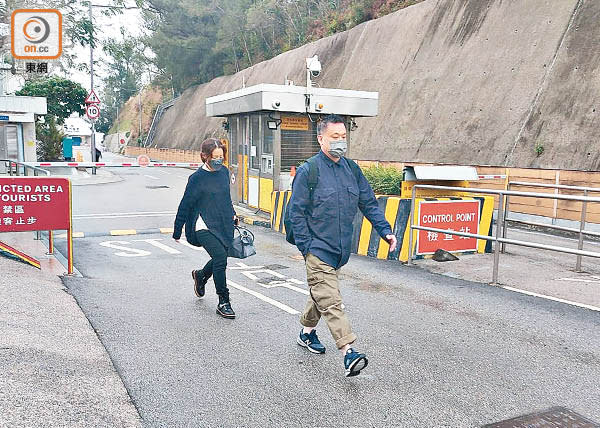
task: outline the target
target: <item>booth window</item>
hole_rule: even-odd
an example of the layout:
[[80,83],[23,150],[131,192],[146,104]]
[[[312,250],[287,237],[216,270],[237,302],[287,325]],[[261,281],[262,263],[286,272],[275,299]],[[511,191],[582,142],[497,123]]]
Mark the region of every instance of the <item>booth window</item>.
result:
[[267,121],[271,120],[266,116],[262,116],[262,122],[263,144],[261,154],[261,173],[269,174],[273,174],[273,168],[274,164],[273,155],[273,143],[275,134],[273,129],[269,129]]
[[230,165],[238,165],[238,147],[239,143],[238,138],[238,119],[234,117],[228,117],[230,143],[228,148],[229,150],[228,156]]
[[256,115],[251,115],[251,127],[250,150],[250,168],[257,170],[260,168],[260,156],[259,149],[261,136],[260,135],[260,128],[259,124],[260,120],[260,116]]

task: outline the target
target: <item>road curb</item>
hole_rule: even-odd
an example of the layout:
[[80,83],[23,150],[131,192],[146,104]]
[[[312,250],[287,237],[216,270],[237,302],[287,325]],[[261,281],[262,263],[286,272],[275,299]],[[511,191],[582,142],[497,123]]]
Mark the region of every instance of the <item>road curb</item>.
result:
[[270,221],[267,220],[263,218],[243,215],[238,214],[238,219],[239,217],[240,221],[246,224],[257,226],[259,226],[270,229],[271,227]]

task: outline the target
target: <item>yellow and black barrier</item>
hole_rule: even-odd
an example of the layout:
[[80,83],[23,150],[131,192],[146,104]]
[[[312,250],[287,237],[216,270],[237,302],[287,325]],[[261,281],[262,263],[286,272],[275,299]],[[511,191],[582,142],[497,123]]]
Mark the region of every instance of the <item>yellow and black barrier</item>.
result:
[[[382,259],[408,261],[408,255],[409,237],[408,222],[410,214],[411,199],[405,199],[395,196],[377,196],[377,200],[398,241],[398,246],[393,252],[389,252],[389,244],[379,237],[378,233],[373,229],[371,224],[360,211],[356,214],[353,224],[353,233],[351,251],[356,254]],[[418,219],[418,209],[420,201],[474,200],[481,200],[479,229],[481,234],[491,234],[492,217],[494,206],[493,196],[463,197],[427,198],[420,198],[415,200],[415,219]],[[286,233],[283,219],[292,191],[273,191],[272,196],[271,228],[281,233]],[[490,241],[478,240],[477,252],[481,253],[491,250]],[[416,235],[418,231],[414,229],[413,247],[416,247]]]

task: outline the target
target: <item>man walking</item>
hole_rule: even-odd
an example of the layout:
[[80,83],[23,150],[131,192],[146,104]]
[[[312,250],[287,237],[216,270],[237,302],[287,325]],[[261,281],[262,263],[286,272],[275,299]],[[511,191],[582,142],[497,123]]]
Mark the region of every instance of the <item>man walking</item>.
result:
[[390,252],[395,249],[397,241],[377,202],[372,189],[356,163],[344,157],[347,149],[346,128],[343,119],[336,115],[328,115],[319,122],[317,136],[321,151],[298,169],[293,184],[293,191],[288,207],[289,217],[296,246],[305,258],[310,296],[300,320],[303,327],[296,342],[314,353],[325,353],[325,347],[320,343],[315,329],[322,316],[325,320],[338,348],[343,354],[346,376],[355,376],[368,365],[367,356],[350,347],[357,338],[343,309],[338,277],[339,271],[349,260],[353,229],[353,220],[359,208],[382,238],[390,244]]

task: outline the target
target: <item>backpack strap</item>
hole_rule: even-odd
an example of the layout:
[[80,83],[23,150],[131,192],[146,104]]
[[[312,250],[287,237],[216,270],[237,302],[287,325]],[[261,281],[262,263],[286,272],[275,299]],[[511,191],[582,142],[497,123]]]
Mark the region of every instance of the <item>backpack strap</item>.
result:
[[349,158],[344,158],[347,162],[351,169],[358,185],[360,178],[361,171],[360,167],[356,162]]
[[319,174],[318,166],[316,163],[315,155],[307,160],[309,165],[308,186],[310,198],[312,202],[312,199],[314,190],[318,184]]

